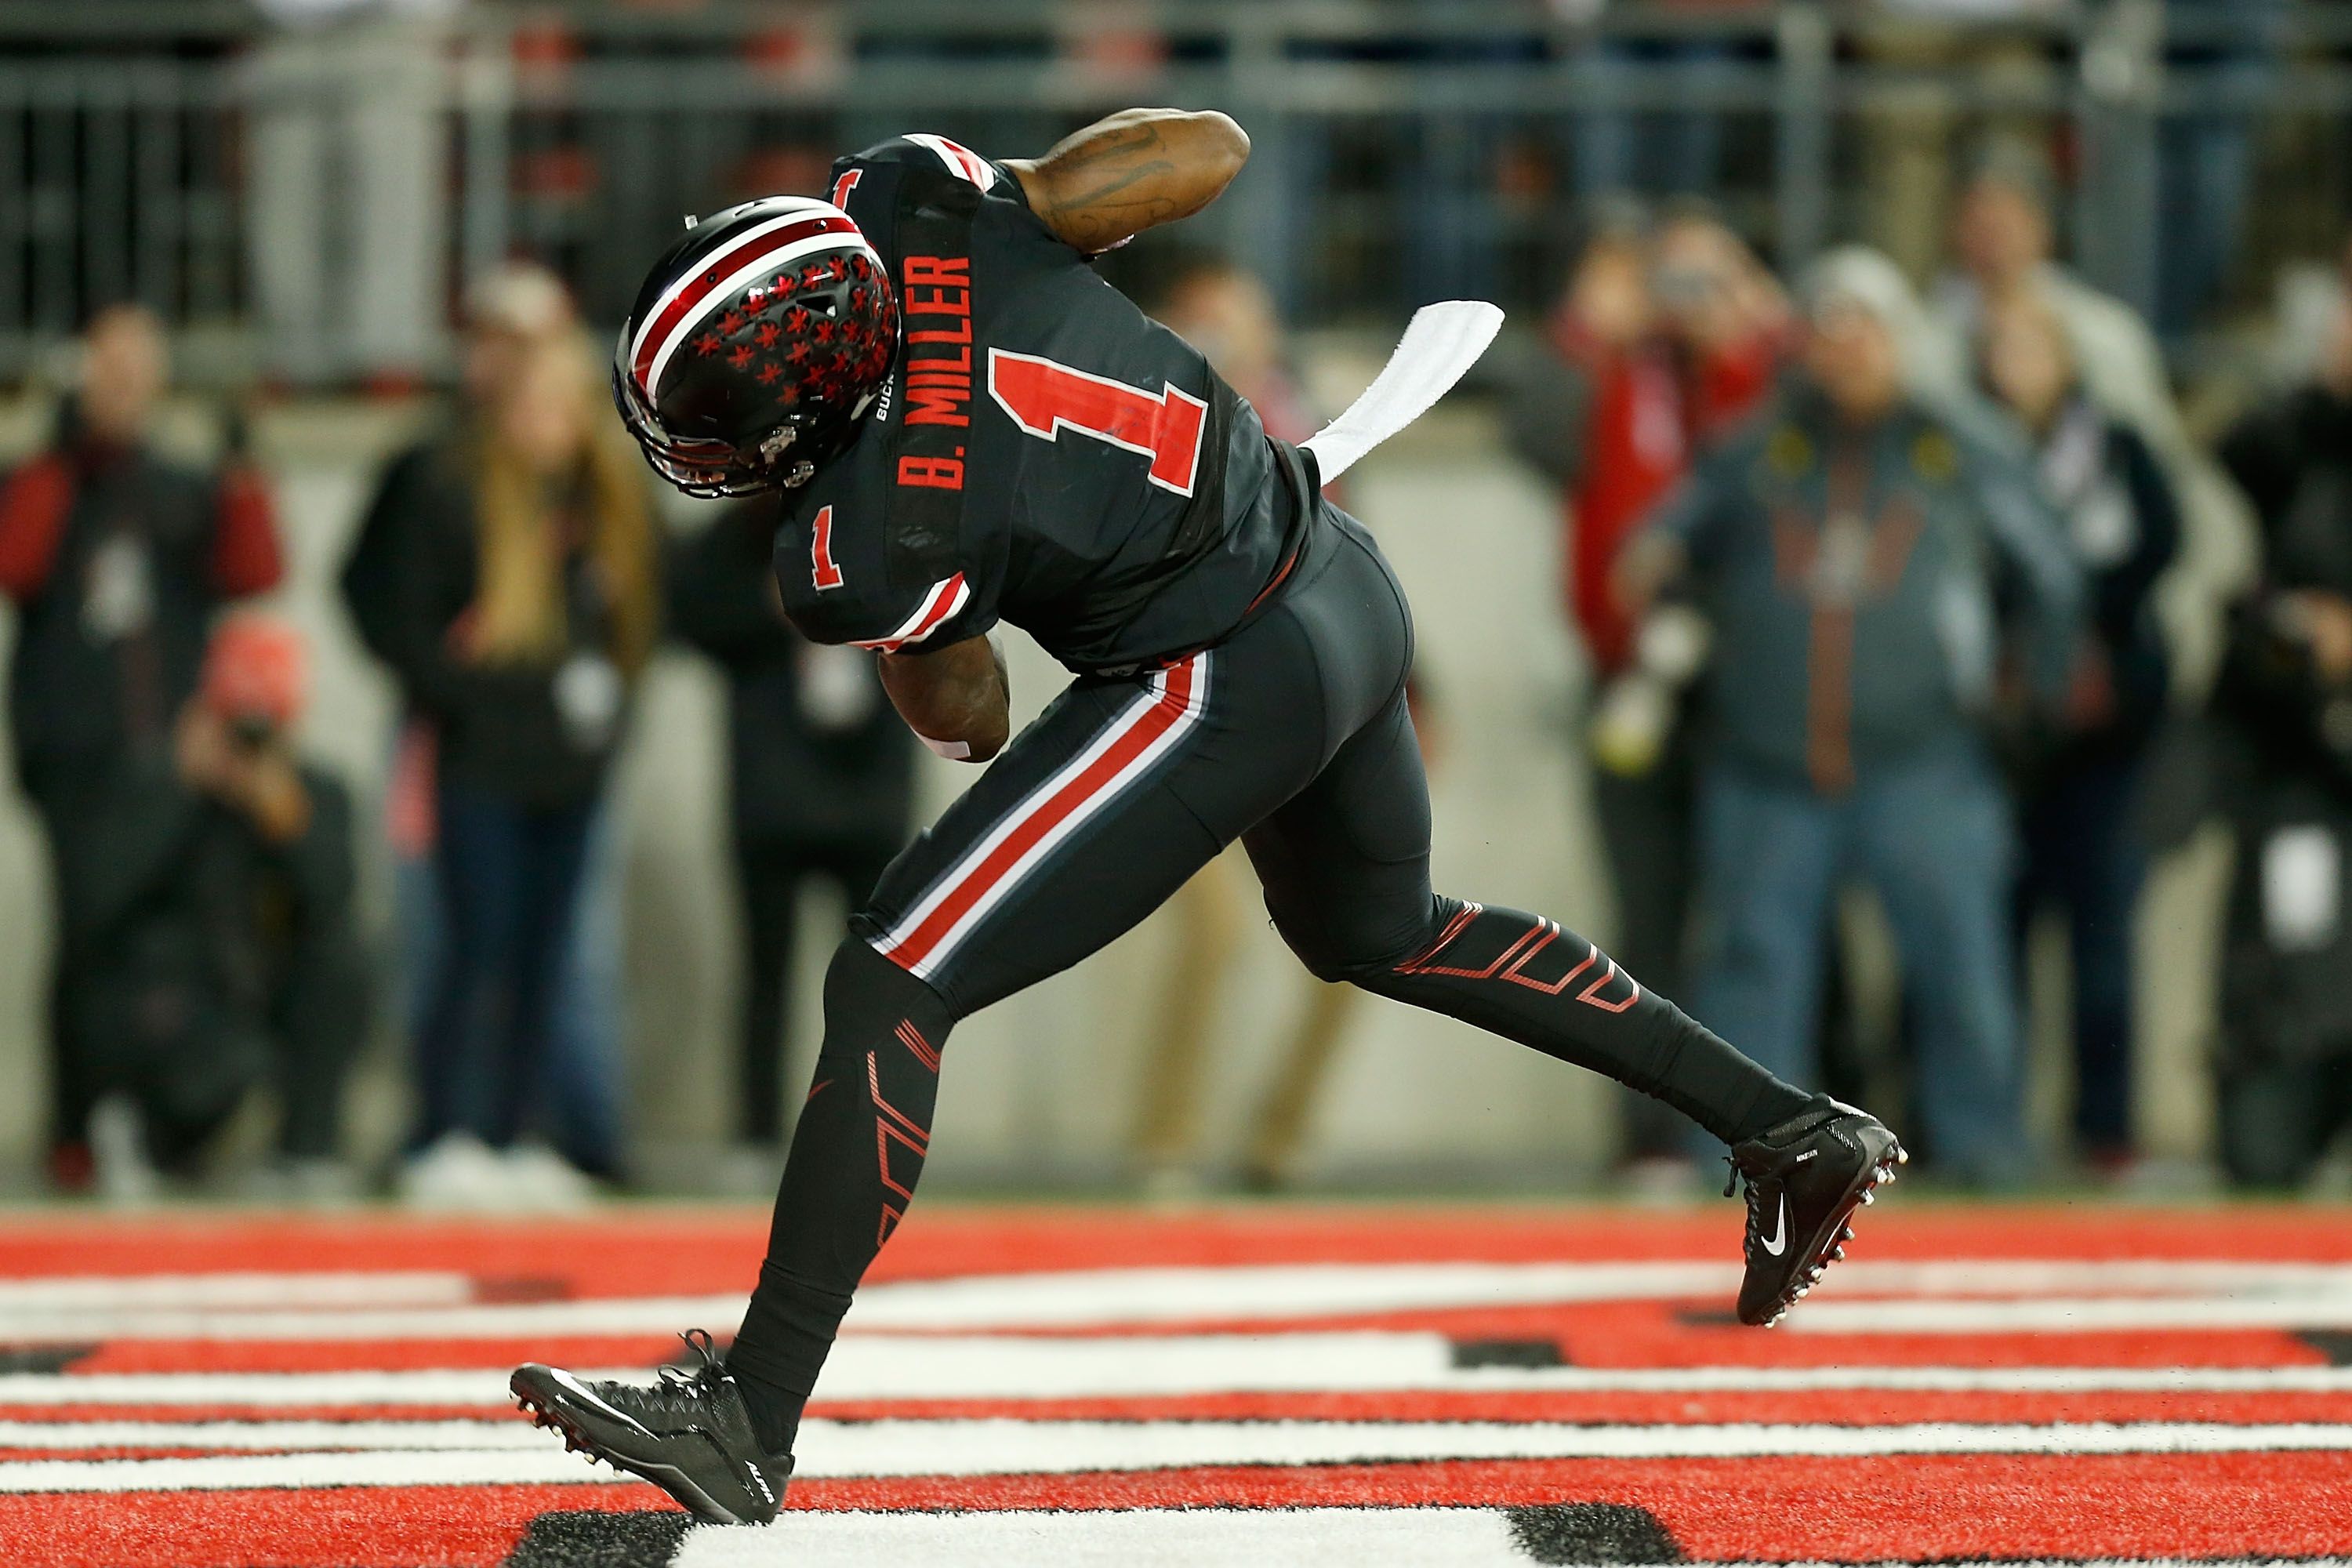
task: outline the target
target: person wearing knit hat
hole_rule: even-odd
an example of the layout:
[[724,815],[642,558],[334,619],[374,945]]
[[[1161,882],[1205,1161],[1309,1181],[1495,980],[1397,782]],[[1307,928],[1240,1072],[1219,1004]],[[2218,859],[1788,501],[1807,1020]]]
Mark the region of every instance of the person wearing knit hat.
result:
[[[2009,1183],[2026,1170],[2019,1097],[2020,1039],[2008,931],[2012,828],[1989,745],[1998,704],[1994,672],[2005,644],[2021,653],[2036,710],[2054,710],[2067,696],[2077,645],[2079,575],[2019,453],[1987,422],[1920,389],[1918,308],[1903,273],[1883,254],[1857,247],[1826,255],[1801,282],[1803,336],[1795,364],[1758,419],[1709,451],[1619,557],[1614,581],[1631,613],[1641,614],[1671,587],[1710,624],[1714,641],[1700,707],[1696,994],[1706,1016],[1726,1019],[1778,1074],[1814,1075],[1824,934],[1839,884],[1852,875],[1874,887],[1893,925],[1913,1014],[1922,1127],[1898,1129],[1957,1180]],[[2019,588],[2022,611],[2003,626],[1995,578]]]

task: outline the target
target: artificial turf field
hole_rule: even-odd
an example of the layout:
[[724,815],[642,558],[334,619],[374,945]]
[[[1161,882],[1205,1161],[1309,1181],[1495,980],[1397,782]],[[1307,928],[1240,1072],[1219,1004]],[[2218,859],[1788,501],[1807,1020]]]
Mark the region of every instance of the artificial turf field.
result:
[[569,1455],[506,1404],[505,1371],[522,1358],[601,1370],[650,1368],[677,1351],[675,1329],[730,1330],[765,1234],[761,1213],[625,1210],[582,1221],[423,1222],[393,1216],[45,1214],[0,1222],[0,1564],[199,1568],[514,1564],[539,1568],[965,1563],[1181,1564],[2352,1560],[2352,1212],[2339,1207],[1968,1207],[1921,1204],[1901,1190],[1867,1214],[1853,1255],[1777,1331],[1731,1322],[1739,1211],[1489,1208],[918,1209],[886,1250],[804,1426],[787,1516],[770,1528],[695,1528],[657,1492]]

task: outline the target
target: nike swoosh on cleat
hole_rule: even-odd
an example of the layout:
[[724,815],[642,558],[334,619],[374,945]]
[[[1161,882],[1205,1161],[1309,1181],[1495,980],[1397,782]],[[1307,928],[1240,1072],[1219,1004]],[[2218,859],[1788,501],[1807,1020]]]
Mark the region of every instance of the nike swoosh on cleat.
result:
[[614,1406],[583,1385],[567,1371],[550,1368],[550,1375],[577,1398],[648,1436],[656,1436],[639,1421]]
[[1787,1232],[1786,1227],[1787,1209],[1785,1194],[1779,1198],[1775,1235],[1771,1238],[1761,1240],[1760,1244],[1768,1254],[1776,1258],[1782,1255],[1787,1247]]

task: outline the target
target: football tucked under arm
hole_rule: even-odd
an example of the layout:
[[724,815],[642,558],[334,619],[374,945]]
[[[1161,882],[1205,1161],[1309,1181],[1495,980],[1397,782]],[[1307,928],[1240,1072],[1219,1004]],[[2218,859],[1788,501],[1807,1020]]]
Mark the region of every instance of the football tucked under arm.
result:
[[1249,138],[1233,120],[1221,112],[1131,108],[1073,133],[1039,159],[1007,161],[1034,212],[1065,242],[1088,256],[1117,247],[1147,229],[1191,216],[1212,203],[1236,176],[1250,153]]
[[881,682],[902,719],[931,750],[952,760],[984,763],[1000,753],[1009,738],[1009,683],[1002,651],[991,637],[972,637],[937,649],[877,654]]

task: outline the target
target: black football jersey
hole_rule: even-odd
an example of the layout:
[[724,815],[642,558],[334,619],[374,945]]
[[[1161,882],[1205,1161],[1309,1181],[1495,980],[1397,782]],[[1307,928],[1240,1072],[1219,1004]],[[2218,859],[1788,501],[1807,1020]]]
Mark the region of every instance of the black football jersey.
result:
[[1284,564],[1289,511],[1260,419],[1184,341],[1150,321],[1032,213],[1012,172],[940,137],[910,134],[836,163],[829,197],[850,214],[890,268],[903,323],[901,359],[852,444],[787,497],[774,558],[783,607],[812,641],[879,647],[941,647],[1009,622],[1075,670],[1112,668],[1210,646],[1232,632]]

